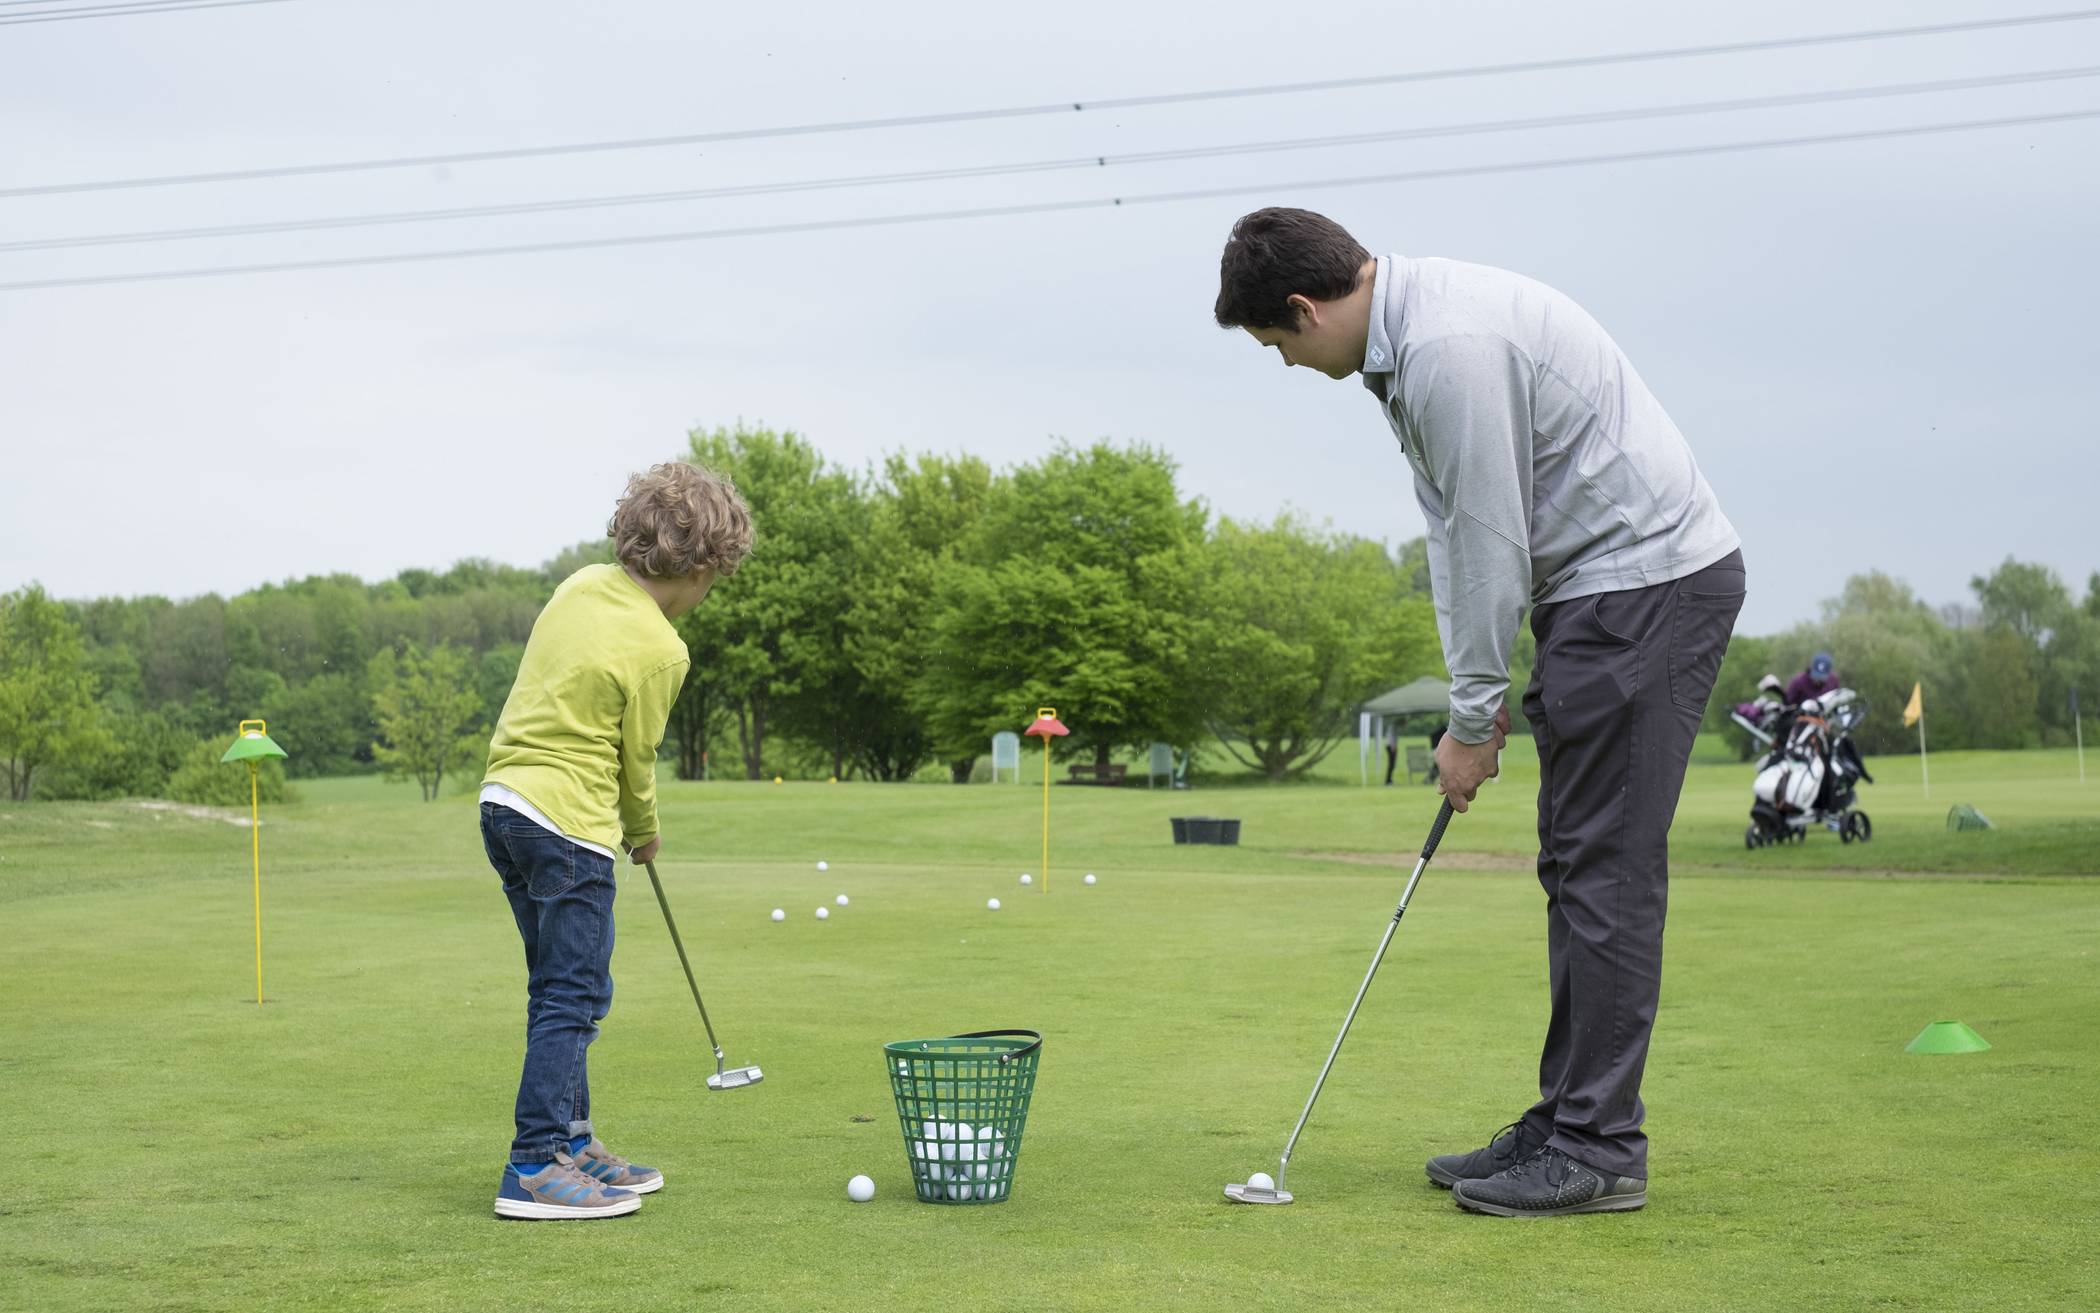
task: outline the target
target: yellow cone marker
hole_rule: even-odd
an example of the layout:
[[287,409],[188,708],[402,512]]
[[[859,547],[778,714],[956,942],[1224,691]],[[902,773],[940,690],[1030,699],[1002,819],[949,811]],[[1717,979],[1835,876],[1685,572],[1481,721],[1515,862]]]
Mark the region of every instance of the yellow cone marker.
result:
[[284,758],[288,754],[267,735],[265,722],[258,719],[240,721],[235,741],[222,756],[221,762],[244,761],[249,769],[251,782],[251,850],[252,860],[256,985],[256,1002],[263,1003],[262,937],[260,895],[259,798],[259,760],[270,757]]
[[1056,708],[1038,708],[1036,720],[1024,732],[1026,736],[1041,736],[1044,748],[1042,843],[1042,891],[1047,892],[1049,877],[1049,795],[1051,775],[1050,741],[1052,737],[1069,735],[1069,729],[1058,720]]

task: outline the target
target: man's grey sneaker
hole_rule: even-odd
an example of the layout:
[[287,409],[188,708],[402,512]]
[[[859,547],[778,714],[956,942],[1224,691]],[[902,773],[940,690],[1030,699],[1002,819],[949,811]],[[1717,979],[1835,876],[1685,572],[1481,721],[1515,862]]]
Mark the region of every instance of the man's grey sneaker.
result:
[[505,1168],[493,1210],[499,1218],[527,1220],[587,1219],[619,1216],[637,1211],[642,1203],[638,1194],[630,1190],[609,1188],[579,1168],[576,1158],[560,1151],[546,1168],[528,1176],[521,1175],[513,1165]]
[[576,1157],[576,1166],[603,1185],[640,1194],[651,1193],[662,1188],[665,1179],[658,1170],[632,1163],[613,1153],[599,1140],[593,1137]]
[[1444,1155],[1428,1160],[1425,1169],[1430,1181],[1442,1188],[1453,1188],[1459,1181],[1484,1179],[1515,1165],[1545,1145],[1545,1136],[1532,1130],[1521,1120],[1499,1130],[1487,1146],[1468,1153]]
[[1502,1216],[1540,1217],[1579,1213],[1636,1210],[1645,1204],[1645,1179],[1624,1177],[1594,1169],[1548,1145],[1506,1170],[1484,1179],[1460,1181],[1453,1189],[1453,1200],[1461,1209]]

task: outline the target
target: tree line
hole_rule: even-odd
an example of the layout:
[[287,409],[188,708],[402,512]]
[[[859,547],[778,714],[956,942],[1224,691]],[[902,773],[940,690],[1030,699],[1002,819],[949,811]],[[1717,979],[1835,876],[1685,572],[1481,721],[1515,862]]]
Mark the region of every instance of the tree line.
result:
[[[901,453],[866,471],[837,467],[796,433],[740,425],[691,433],[683,456],[730,475],[753,507],[759,541],[742,570],[678,625],[693,660],[662,749],[680,776],[912,779],[929,770],[969,780],[994,733],[1024,727],[1038,705],[1058,705],[1074,732],[1058,754],[1100,762],[1155,741],[1223,740],[1241,761],[1275,780],[1306,772],[1354,730],[1354,706],[1387,687],[1442,668],[1420,555],[1325,530],[1288,513],[1264,524],[1221,519],[1178,490],[1174,462],[1150,447],[1062,446],[1035,462],[998,472],[976,457]],[[419,781],[426,798],[477,773],[535,617],[556,585],[583,564],[612,559],[604,541],[583,542],[534,570],[469,559],[442,573],[414,569],[375,585],[342,574],[267,585],[233,597],[52,599],[33,586],[0,598],[0,746],[12,797],[83,798],[194,792],[216,787],[207,771],[240,719],[261,716],[291,756],[267,781],[378,770]]]
[[[1242,767],[1276,781],[1304,774],[1353,733],[1362,700],[1424,674],[1443,674],[1421,540],[1397,548],[1325,530],[1287,512],[1264,524],[1220,518],[1178,490],[1174,462],[1147,446],[1061,446],[1038,461],[999,471],[969,455],[899,454],[866,471],[838,467],[795,433],[744,425],[691,432],[683,456],[731,475],[755,511],[758,546],[742,571],[678,624],[693,661],[662,748],[680,777],[972,778],[995,732],[1023,727],[1039,705],[1057,706],[1073,729],[1059,755],[1101,763],[1151,742],[1220,744]],[[11,799],[152,796],[234,803],[245,774],[216,766],[238,720],[261,716],[291,756],[264,773],[272,797],[295,778],[375,771],[416,780],[426,798],[476,778],[535,617],[557,584],[582,565],[612,559],[603,539],[578,544],[533,570],[468,559],[441,573],[413,568],[378,584],[339,574],[266,585],[232,597],[52,599],[34,585],[0,596],[0,759]],[[1934,747],[2019,747],[2068,741],[2070,694],[2100,685],[2100,572],[2079,599],[2046,567],[2009,560],[1972,582],[1973,601],[1934,609],[1886,574],[1855,575],[1817,620],[1776,635],[1734,637],[1705,724],[1747,743],[1726,718],[1766,671],[1787,678],[1823,649],[1877,710],[1859,733],[1866,752],[1915,750],[1898,713],[1920,680]],[[1520,628],[1511,674],[1519,690],[1533,664],[1529,631]]]

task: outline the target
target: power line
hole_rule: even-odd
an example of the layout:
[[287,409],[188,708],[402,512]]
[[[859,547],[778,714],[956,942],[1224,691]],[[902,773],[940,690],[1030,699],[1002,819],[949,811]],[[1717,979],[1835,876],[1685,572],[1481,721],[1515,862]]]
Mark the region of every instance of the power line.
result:
[[428,262],[895,226],[944,221],[1017,216],[1208,199],[1256,193],[1427,181],[1745,152],[1813,145],[1904,138],[1967,130],[2036,125],[2100,118],[2100,108],[2044,114],[1600,154],[1585,156],[1117,196],[999,206],[523,244],[142,272],[0,283],[0,292]]
[[508,160],[931,125],[1373,87],[1613,65],[2052,24],[2100,18],[2100,8],[1992,18],[1958,22],[1710,44],[1300,82],[1248,86],[1168,94],[826,122],[568,144],[154,176],[0,189],[0,198],[289,177],[321,174]]
[[149,0],[145,3],[115,4],[57,10],[39,10],[24,14],[0,14],[0,27],[96,18],[281,3],[285,0]]
[[302,232],[411,223],[525,215],[885,185],[933,182],[1210,158],[1280,151],[1361,145],[1542,128],[1576,126],[1999,87],[2100,76],[2100,65],[2069,68],[1613,110],[1201,147],[835,177],[694,189],[240,224],[85,235],[0,242],[0,253]]

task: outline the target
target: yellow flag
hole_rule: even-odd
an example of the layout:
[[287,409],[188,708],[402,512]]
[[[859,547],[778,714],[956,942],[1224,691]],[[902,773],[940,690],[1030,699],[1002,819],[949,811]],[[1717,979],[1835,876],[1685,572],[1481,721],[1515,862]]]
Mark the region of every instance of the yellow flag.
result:
[[1914,689],[1911,697],[1903,713],[1903,725],[1907,727],[1914,724],[1921,719],[1923,714],[1922,699],[1922,683],[1914,683]]

